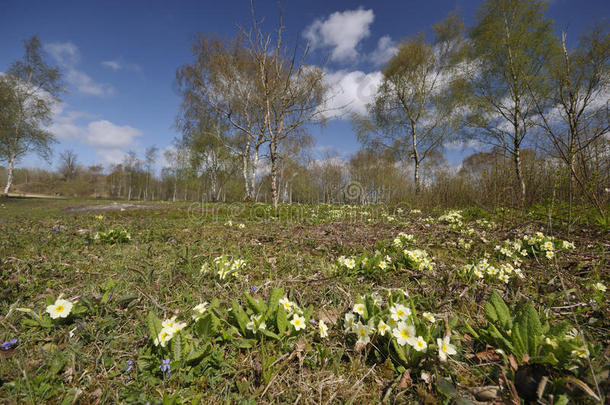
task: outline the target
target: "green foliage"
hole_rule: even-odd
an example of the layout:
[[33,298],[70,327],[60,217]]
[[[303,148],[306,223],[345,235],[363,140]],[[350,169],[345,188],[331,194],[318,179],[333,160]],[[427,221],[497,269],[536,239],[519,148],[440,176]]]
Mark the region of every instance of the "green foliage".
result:
[[105,244],[118,244],[127,243],[131,241],[131,237],[128,232],[123,229],[112,229],[105,232],[99,232],[94,235],[93,240]]
[[562,322],[550,326],[548,322],[542,323],[536,310],[529,302],[511,311],[499,294],[494,290],[484,306],[484,312],[488,322],[487,328],[481,328],[477,334],[468,324],[466,329],[480,342],[491,345],[500,349],[506,354],[512,354],[518,363],[540,363],[552,366],[557,366],[557,370],[565,370],[566,366],[578,361],[576,353],[583,347],[582,341],[572,332],[568,335],[569,324]]

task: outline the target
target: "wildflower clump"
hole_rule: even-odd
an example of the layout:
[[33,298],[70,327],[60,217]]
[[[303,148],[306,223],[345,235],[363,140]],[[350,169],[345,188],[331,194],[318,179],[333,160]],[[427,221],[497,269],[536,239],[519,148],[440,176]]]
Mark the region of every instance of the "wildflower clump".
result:
[[461,278],[467,281],[471,281],[482,280],[488,282],[498,282],[506,284],[512,279],[517,278],[523,279],[524,277],[522,270],[509,262],[494,264],[490,263],[486,257],[473,263],[464,265],[459,269],[458,274]]
[[435,360],[446,361],[448,357],[457,354],[457,349],[451,342],[451,335],[448,327],[444,327],[432,313],[425,312],[419,317],[412,301],[409,301],[403,292],[396,292],[388,295],[387,303],[380,299],[378,295],[373,294],[358,298],[350,311],[345,314],[343,322],[345,332],[350,339],[354,339],[355,344],[365,345],[372,344],[381,351],[380,359],[388,356],[397,366],[412,367],[418,367],[426,360]]
[[402,261],[406,268],[413,270],[425,271],[429,270],[433,270],[435,265],[431,258],[425,250],[418,249],[412,250],[406,249],[402,251]]
[[518,257],[522,258],[529,257],[543,257],[549,260],[555,258],[557,250],[572,250],[576,247],[573,243],[561,240],[545,235],[541,232],[537,232],[532,235],[526,235],[521,239],[517,239],[513,241],[506,240],[502,245],[497,245],[496,250],[501,257],[512,258]]
[[[301,308],[297,303],[286,296],[282,288],[274,288],[266,302],[247,293],[244,294],[245,306],[240,305],[236,300],[232,301],[228,322],[232,324],[243,337],[248,338],[265,336],[277,340],[296,335],[306,331],[313,311],[313,307]],[[319,330],[321,335],[327,333],[327,329],[323,323]]]
[[238,276],[239,271],[245,266],[246,262],[242,259],[232,259],[226,255],[222,255],[213,259],[211,267],[207,262],[202,265],[201,274],[211,274],[222,281]]
[[127,243],[131,241],[131,237],[129,233],[123,229],[112,229],[105,232],[98,232],[94,235],[93,239],[102,243],[109,244],[116,244]]
[[463,217],[460,210],[450,210],[438,218],[438,222],[448,225],[450,229],[458,230],[464,225],[463,221]]

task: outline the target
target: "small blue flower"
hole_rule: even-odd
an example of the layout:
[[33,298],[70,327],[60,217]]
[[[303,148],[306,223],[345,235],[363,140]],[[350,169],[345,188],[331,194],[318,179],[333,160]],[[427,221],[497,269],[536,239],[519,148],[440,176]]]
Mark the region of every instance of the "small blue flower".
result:
[[162,359],[162,363],[160,366],[160,370],[165,373],[166,373],[166,376],[169,376],[171,372],[170,363],[170,359],[168,358],[163,360]]
[[133,363],[134,363],[133,360],[129,360],[127,363],[127,364],[126,368],[124,372],[127,373],[130,371],[131,371]]
[[252,286],[252,289],[254,293],[258,293],[258,290],[256,286]]
[[2,349],[3,350],[8,350],[14,345],[18,342],[18,339],[14,338],[10,340],[2,343],[0,346]]

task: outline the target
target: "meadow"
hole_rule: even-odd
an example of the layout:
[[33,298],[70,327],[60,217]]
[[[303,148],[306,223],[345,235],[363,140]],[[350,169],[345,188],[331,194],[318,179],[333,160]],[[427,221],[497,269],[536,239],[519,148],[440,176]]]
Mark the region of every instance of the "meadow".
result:
[[502,209],[491,212],[475,207],[453,210],[403,206],[296,205],[177,203],[158,202],[119,206],[109,201],[6,199],[0,201],[0,403],[429,403],[475,404],[480,403],[604,403],[610,390],[608,293],[610,241],[607,230],[581,216],[580,222],[567,224],[563,212],[546,207],[530,211]]

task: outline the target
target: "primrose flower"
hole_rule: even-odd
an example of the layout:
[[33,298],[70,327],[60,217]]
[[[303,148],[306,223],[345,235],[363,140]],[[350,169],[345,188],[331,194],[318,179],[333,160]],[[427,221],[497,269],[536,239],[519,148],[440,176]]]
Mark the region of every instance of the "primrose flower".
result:
[[529,254],[527,252],[524,248],[523,250],[521,250],[520,254],[525,257]]
[[407,319],[407,318],[411,313],[410,309],[406,308],[404,305],[400,304],[394,304],[390,309],[391,317],[393,320],[398,321],[403,321]]
[[484,275],[477,267],[473,272],[473,273],[476,277],[480,278],[480,279],[484,277]]
[[439,353],[439,357],[442,362],[446,361],[448,355],[453,355],[457,354],[455,346],[450,343],[450,336],[445,336],[443,339],[437,338],[437,342]]
[[345,267],[346,267],[351,270],[352,269],[354,269],[356,264],[355,260],[351,258],[347,259],[345,259],[344,263]]
[[173,316],[173,317],[169,319],[165,319],[162,323],[162,327],[165,328],[173,328],[176,324],[176,316]]
[[358,343],[361,343],[366,344],[370,342],[370,329],[368,326],[358,322],[358,323],[354,325],[354,331],[358,336]]
[[318,327],[319,334],[321,338],[324,338],[328,337],[328,327],[323,320],[319,320]]
[[200,319],[203,315],[206,310],[207,310],[208,304],[206,301],[195,306],[193,309],[194,314],[192,316],[193,319],[196,320]]
[[487,269],[487,271],[488,275],[492,276],[496,276],[494,275],[498,274],[499,270],[493,266],[489,266]]
[[412,325],[408,325],[404,322],[401,322],[397,324],[397,326],[392,332],[393,336],[397,339],[397,343],[402,346],[410,342],[414,338],[415,332],[415,327]]
[[355,313],[357,313],[362,316],[364,316],[365,306],[364,304],[358,303],[356,304],[355,304],[352,311]]
[[245,224],[241,223],[238,225],[239,230],[240,229],[244,229],[246,227]]
[[260,322],[262,317],[262,313],[258,315],[251,315],[250,320],[246,326],[247,329],[253,331],[251,332],[255,332],[258,330],[262,330],[266,329],[266,323],[264,322]]
[[101,221],[105,218],[104,217],[103,215],[98,215],[94,217],[96,220]]
[[290,323],[292,324],[296,331],[300,330],[305,329],[306,325],[304,317],[295,314],[292,319]]
[[548,250],[545,255],[548,260],[549,258],[549,260],[553,258],[555,254],[554,253],[552,250]]
[[287,313],[292,313],[292,302],[286,297],[283,298],[279,300],[279,304],[284,308]]
[[545,339],[545,343],[553,347],[553,348],[557,348],[558,346],[557,340],[555,338],[551,338],[547,337]]
[[409,344],[417,351],[426,351],[427,347],[427,343],[426,342],[423,338],[422,336],[419,336],[415,339],[410,339]]
[[546,241],[541,247],[541,249],[546,251],[550,251],[554,250],[554,246],[552,242],[550,241]]
[[562,243],[562,247],[565,249],[575,249],[575,244],[567,241],[563,241]]
[[153,342],[155,346],[157,346],[161,345],[161,347],[166,347],[167,343],[172,339],[174,335],[174,331],[172,329],[164,328],[159,332],[157,338],[155,338]]
[[589,352],[587,348],[583,347],[584,348],[577,349],[572,351],[571,353],[573,356],[585,359],[586,358],[589,356]]
[[599,282],[597,282],[597,283],[593,285],[593,288],[598,291],[601,292],[606,292],[607,288],[603,283]]
[[387,262],[384,260],[382,260],[381,262],[380,260],[379,267],[381,270],[385,270],[387,267]]
[[509,277],[506,273],[502,272],[498,275],[498,279],[503,282],[506,283],[510,282],[509,281]]
[[371,297],[375,306],[381,306],[383,302],[383,298],[376,292],[371,293]]
[[380,335],[383,336],[390,330],[390,327],[382,320],[380,320],[378,324],[377,329]]
[[346,332],[353,329],[353,328],[355,321],[355,317],[353,313],[347,313],[345,316],[344,323],[344,327]]
[[68,317],[72,309],[73,303],[67,300],[61,299],[57,299],[54,304],[50,305],[46,307],[46,311],[52,319],[63,318]]
[[422,317],[432,323],[435,323],[436,320],[433,314],[428,312],[423,312]]

